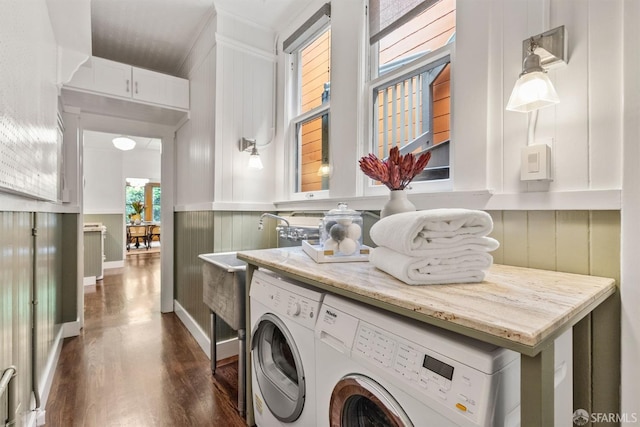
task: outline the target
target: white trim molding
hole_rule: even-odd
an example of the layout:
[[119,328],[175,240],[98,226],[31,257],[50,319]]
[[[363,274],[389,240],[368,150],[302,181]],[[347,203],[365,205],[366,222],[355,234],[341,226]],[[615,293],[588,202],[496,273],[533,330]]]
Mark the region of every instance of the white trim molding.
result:
[[216,32],[215,35],[216,44],[246,53],[275,63],[277,59],[275,54],[273,53],[250,45],[233,39]]
[[[184,308],[180,304],[177,300],[174,300],[174,311],[178,317],[199,345],[208,358],[211,358],[210,349],[210,339],[204,331]],[[239,351],[239,346],[237,338],[233,338],[228,340],[216,343],[216,360],[222,360],[237,355]]]
[[63,323],[62,326],[62,332],[63,338],[67,338],[77,336],[79,336],[81,328],[82,328],[81,323],[79,320],[75,320],[77,321]]

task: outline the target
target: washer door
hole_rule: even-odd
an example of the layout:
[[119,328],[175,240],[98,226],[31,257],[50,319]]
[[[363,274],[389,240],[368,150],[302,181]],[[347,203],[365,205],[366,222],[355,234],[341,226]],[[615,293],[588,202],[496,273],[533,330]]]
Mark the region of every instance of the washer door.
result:
[[305,380],[301,357],[291,334],[282,321],[276,316],[270,313],[263,314],[256,324],[252,333],[252,346],[254,373],[264,401],[272,414],[282,422],[294,422],[300,415],[304,406],[305,396]]
[[356,374],[351,374],[342,378],[335,386],[331,396],[329,417],[331,427],[363,427],[367,426],[386,427],[414,427],[407,415],[397,402],[380,384],[368,377]]

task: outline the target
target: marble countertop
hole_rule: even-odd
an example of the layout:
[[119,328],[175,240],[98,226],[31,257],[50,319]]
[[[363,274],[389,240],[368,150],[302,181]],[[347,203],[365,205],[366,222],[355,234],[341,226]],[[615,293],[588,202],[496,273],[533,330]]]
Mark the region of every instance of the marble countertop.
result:
[[535,355],[553,339],[575,324],[616,291],[614,279],[493,264],[484,282],[469,284],[410,286],[377,269],[368,262],[330,263],[318,264],[298,247],[288,248],[240,251],[237,256],[250,264],[276,271],[316,287],[441,327],[530,355]]

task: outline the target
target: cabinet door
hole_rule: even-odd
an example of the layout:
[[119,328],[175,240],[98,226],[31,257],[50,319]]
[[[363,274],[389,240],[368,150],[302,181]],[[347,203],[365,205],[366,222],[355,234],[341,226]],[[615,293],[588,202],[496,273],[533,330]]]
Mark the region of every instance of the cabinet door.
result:
[[167,80],[171,77],[160,73],[133,67],[133,98],[144,101],[160,104],[168,105],[166,89],[167,85]]
[[132,82],[131,71],[132,66],[95,57],[92,59],[94,71],[94,90],[101,92],[124,97],[131,97]]
[[183,79],[172,76],[133,67],[133,98],[143,101],[170,106],[187,109],[189,105],[188,80]]

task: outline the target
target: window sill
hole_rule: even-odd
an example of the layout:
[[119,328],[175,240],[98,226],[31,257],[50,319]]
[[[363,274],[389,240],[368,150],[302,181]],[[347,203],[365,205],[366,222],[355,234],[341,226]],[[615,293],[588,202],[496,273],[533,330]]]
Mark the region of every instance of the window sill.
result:
[[[438,208],[462,208],[488,210],[621,210],[621,190],[617,189],[610,190],[594,190],[555,192],[539,192],[503,194],[495,194],[490,190],[461,191],[422,193],[408,193],[409,200],[420,210]],[[380,210],[388,198],[388,194],[377,196],[338,198],[330,198],[318,200],[280,201],[274,203],[276,210],[280,211],[301,210],[327,210],[335,208],[338,202],[347,202],[350,208],[358,210]]]

